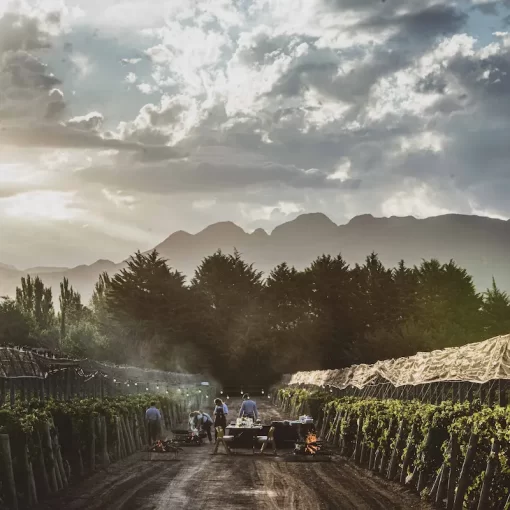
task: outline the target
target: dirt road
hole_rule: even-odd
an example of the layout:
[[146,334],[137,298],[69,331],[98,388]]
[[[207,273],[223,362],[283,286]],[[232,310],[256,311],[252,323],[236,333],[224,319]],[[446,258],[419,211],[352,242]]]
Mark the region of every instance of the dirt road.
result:
[[[40,507],[45,510],[194,510],[204,507],[210,510],[351,510],[400,510],[417,509],[424,510],[429,508],[415,496],[406,492],[398,485],[389,484],[340,458],[336,458],[330,463],[317,462],[311,463],[286,462],[282,456],[276,458],[269,454],[262,456],[252,454],[227,456],[223,454],[211,456],[212,446],[188,447],[177,461],[146,462],[140,453],[111,466],[108,471],[97,474]],[[260,411],[265,422],[280,418],[274,407],[262,403]]]

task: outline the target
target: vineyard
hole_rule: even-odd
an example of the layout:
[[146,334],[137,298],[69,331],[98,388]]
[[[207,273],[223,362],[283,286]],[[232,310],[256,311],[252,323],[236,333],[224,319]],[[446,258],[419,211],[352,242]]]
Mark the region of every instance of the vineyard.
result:
[[509,335],[458,348],[419,354],[412,357],[338,370],[300,373],[287,377],[277,393],[276,402],[283,409],[293,415],[308,413],[318,417],[320,436],[339,450],[340,454],[387,479],[400,482],[442,509],[510,510],[510,410],[507,406],[508,354],[510,339]]
[[70,360],[19,349],[0,348],[0,397],[3,404],[0,408],[0,508],[16,509],[20,507],[30,507],[98,469],[131,455],[149,443],[144,415],[151,402],[155,401],[162,414],[164,425],[168,429],[181,422],[190,405],[198,406],[206,396],[197,383],[201,376],[170,373],[109,365],[86,360],[82,361]]

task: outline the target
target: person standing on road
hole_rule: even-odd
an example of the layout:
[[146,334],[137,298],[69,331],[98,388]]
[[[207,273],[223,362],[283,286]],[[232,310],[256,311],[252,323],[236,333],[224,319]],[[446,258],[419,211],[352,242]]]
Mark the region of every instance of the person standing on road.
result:
[[217,433],[216,428],[221,427],[225,431],[227,424],[227,419],[228,409],[227,404],[223,403],[221,399],[218,398],[214,400],[215,406],[213,414],[214,418],[215,436],[217,439]]
[[160,431],[161,415],[160,411],[157,408],[155,402],[151,402],[150,407],[146,412],[146,420],[148,425],[149,439],[149,443],[152,444],[158,440]]
[[258,419],[258,412],[257,407],[255,401],[251,400],[248,394],[243,394],[243,402],[239,414],[240,418],[244,417],[253,419],[254,420]]

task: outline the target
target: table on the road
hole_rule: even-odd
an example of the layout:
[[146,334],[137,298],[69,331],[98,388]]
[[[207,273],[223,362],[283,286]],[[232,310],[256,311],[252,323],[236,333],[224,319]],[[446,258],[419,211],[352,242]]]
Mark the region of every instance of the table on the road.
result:
[[238,427],[234,425],[227,426],[226,431],[226,435],[235,436],[231,446],[234,450],[243,448],[254,449],[257,445],[257,436],[263,436],[268,434],[270,427],[269,425],[265,425],[249,427]]

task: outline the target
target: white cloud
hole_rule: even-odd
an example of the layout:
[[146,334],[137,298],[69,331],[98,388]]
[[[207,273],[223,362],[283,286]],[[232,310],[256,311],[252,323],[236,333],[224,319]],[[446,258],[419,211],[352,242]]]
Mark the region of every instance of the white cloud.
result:
[[104,197],[111,202],[117,207],[126,207],[132,209],[136,202],[136,198],[131,195],[127,195],[123,194],[122,190],[117,190],[113,192],[105,188],[101,190]]
[[20,219],[36,222],[48,220],[57,221],[62,221],[75,219],[85,214],[85,210],[75,203],[75,198],[76,192],[67,192],[49,190],[45,191],[34,191],[18,194],[8,198],[0,199],[0,213]]
[[342,182],[346,181],[350,176],[351,164],[349,158],[343,158],[340,162],[336,167],[334,173],[330,174],[328,177],[329,180],[338,180]]
[[409,182],[409,189],[399,191],[395,193],[383,202],[381,208],[383,215],[388,216],[413,216],[421,218],[446,214],[453,212],[451,209],[442,206],[437,203],[434,191],[424,184],[413,185]]
[[126,75],[125,80],[127,83],[134,84],[137,80],[137,75],[133,72],[131,72]]
[[94,70],[94,65],[92,61],[90,56],[84,54],[78,53],[73,53],[70,58],[81,78],[88,77]]

